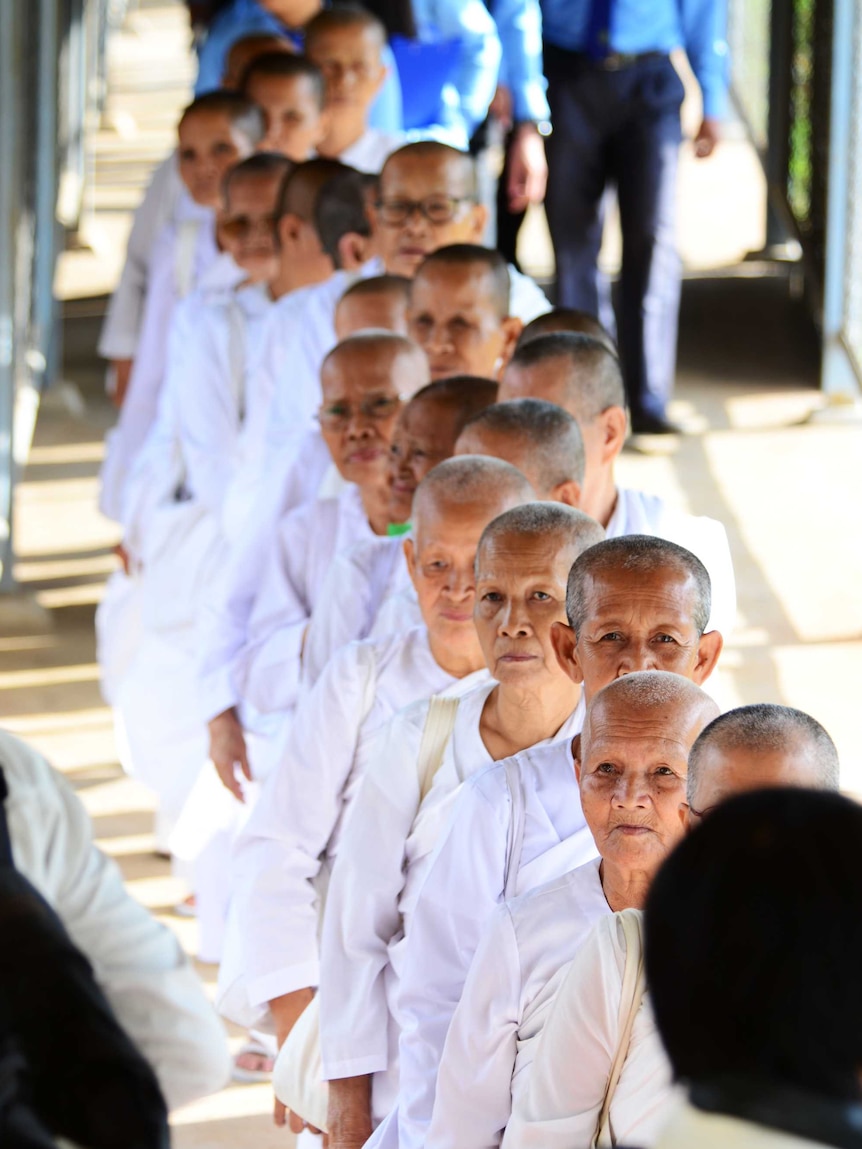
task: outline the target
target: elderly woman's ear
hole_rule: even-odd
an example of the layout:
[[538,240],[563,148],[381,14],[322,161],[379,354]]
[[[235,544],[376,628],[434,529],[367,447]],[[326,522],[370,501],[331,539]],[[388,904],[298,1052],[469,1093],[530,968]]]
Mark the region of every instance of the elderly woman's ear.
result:
[[581,764],[581,733],[577,733],[572,740],[572,750],[576,779],[580,782]]

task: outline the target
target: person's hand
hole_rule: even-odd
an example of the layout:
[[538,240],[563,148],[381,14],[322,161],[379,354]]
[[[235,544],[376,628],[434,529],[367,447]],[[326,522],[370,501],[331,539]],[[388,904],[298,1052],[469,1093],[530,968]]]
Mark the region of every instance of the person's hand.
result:
[[548,172],[543,139],[534,124],[525,123],[517,127],[510,145],[508,161],[509,166],[506,192],[510,211],[516,213],[524,211],[530,203],[537,204],[543,202],[547,184]]
[[504,85],[499,84],[489,107],[489,112],[503,127],[507,131],[511,128],[513,120],[513,103],[510,89]]
[[704,117],[694,140],[694,150],[696,158],[701,159],[707,158],[712,155],[721,138],[721,132],[720,121],[714,118]]
[[237,772],[237,766],[248,781],[252,779],[242,727],[234,707],[221,713],[208,723],[209,737],[209,755],[223,784],[239,802],[245,802],[240,776]]
[[127,392],[133,365],[133,359],[116,359],[111,361],[114,371],[114,388],[111,398],[114,405],[118,408],[122,406]]

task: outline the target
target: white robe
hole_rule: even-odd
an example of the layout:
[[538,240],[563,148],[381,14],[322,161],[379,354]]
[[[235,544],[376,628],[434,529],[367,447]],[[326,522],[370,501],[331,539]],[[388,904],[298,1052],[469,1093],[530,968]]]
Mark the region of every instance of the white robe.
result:
[[388,156],[406,142],[405,137],[368,127],[360,138],[347,148],[337,157],[340,162],[364,173],[379,174]]
[[[127,485],[124,515],[130,548],[143,559],[142,571],[134,576],[144,619],[140,640],[113,694],[123,735],[123,766],[160,796],[160,832],[168,833],[179,815],[206,758],[206,733],[197,702],[196,669],[196,618],[205,588],[197,579],[176,617],[186,621],[169,631],[154,628],[146,605],[172,593],[174,563],[181,566],[194,558],[197,546],[206,544],[206,554],[226,553],[226,544],[220,539],[218,493],[212,466],[207,473],[203,463],[205,433],[217,427],[221,435],[209,451],[223,454],[222,467],[230,467],[230,437],[235,449],[242,435],[236,392],[240,389],[253,405],[255,398],[252,346],[266,303],[257,290],[208,289],[198,291],[178,305],[169,371],[160,398],[159,415]],[[183,439],[183,410],[191,418],[190,406],[202,410],[201,432],[192,453]],[[179,531],[175,543],[158,560],[147,546],[155,531],[168,539],[173,526]],[[194,532],[183,535],[184,513],[197,507],[210,522],[198,522]],[[193,482],[207,497],[175,503],[175,491],[180,482],[187,490]],[[230,333],[229,311],[242,330]],[[207,405],[216,407],[216,419],[206,418]],[[244,333],[244,347],[229,347]],[[216,573],[222,563],[216,559],[208,568]],[[244,377],[241,384],[233,377],[238,369]]]
[[[490,918],[472,962],[447,1035],[438,1077],[432,1120],[425,1143],[427,1148],[489,1149],[500,1144],[515,1099],[530,1078],[530,1067],[538,1036],[548,1016],[561,973],[598,920],[611,912],[603,893],[597,858],[577,869],[497,908]],[[580,1062],[567,1053],[562,1060],[569,1075]]]
[[[542,1031],[534,1045],[526,1082],[513,1092],[511,1116],[503,1140],[504,1149],[577,1149],[591,1145],[604,1100],[610,1071],[619,1044],[621,995],[626,956],[625,934],[616,914],[600,920],[566,967]],[[670,1066],[658,1035],[647,998],[635,1018],[629,1049],[611,1105],[610,1119],[618,1143],[650,1149],[677,1102]],[[687,1144],[701,1146],[699,1139]]]
[[105,359],[133,359],[137,350],[147,289],[149,268],[154,244],[165,226],[178,218],[182,211],[184,187],[180,175],[176,149],[154,170],[143,199],[135,211],[120,279],[111,297],[97,347],[98,354]]
[[702,1111],[687,1103],[682,1103],[674,1111],[667,1124],[655,1141],[655,1149],[727,1149],[731,1146],[735,1149],[829,1149],[836,1144],[834,1138],[827,1142],[789,1133],[761,1124],[722,1114]]
[[552,305],[534,280],[518,270],[511,263],[508,267],[510,279],[510,294],[509,313],[518,318],[526,325],[534,319],[552,310]]
[[[195,210],[189,219],[165,227],[154,248],[148,276],[148,285],[139,342],[127,392],[115,427],[106,439],[106,453],[101,472],[100,508],[107,517],[120,521],[125,482],[155,420],[168,363],[171,325],[177,303],[202,282],[208,273],[216,279],[223,273],[225,285],[235,286],[242,274],[228,256],[219,257],[216,245],[214,213],[191,203]],[[188,291],[179,283],[181,254],[189,254]]]
[[[429,866],[412,918],[400,985],[399,1011],[403,1019],[399,1047],[400,1071],[397,1106],[374,1134],[369,1144],[420,1148],[425,1138],[432,1111],[437,1072],[451,1017],[459,1001],[470,962],[494,907],[506,897],[522,894],[594,858],[597,852],[582,813],[571,750],[571,738],[581,727],[583,710],[580,706],[553,743],[528,749],[479,773],[464,787]],[[507,775],[512,776],[523,817],[518,819]],[[524,828],[519,852],[516,841],[518,822]]]
[[[414,706],[396,717],[390,725],[376,761],[368,771],[356,799],[332,878],[323,929],[321,995],[321,1045],[325,1079],[374,1073],[372,1100],[374,1118],[379,1121],[394,1103],[398,1093],[398,1038],[407,1019],[402,1009],[401,983],[405,960],[412,948],[412,928],[416,904],[439,840],[453,808],[464,802],[465,790],[472,791],[474,779],[495,771],[478,729],[486,699],[496,684],[483,670],[480,683],[463,694],[449,745],[431,790],[420,809],[416,763],[428,704]],[[580,726],[573,716],[555,736],[568,742]],[[467,885],[472,861],[468,852],[463,875]]]
[[712,586],[712,608],[708,629],[717,629],[727,638],[736,624],[736,599],[735,578],[726,530],[720,522],[705,516],[690,515],[668,506],[660,497],[631,489],[619,489],[617,504],[606,529],[607,538],[633,534],[644,534],[664,538],[688,549],[700,559],[709,573]]
[[171,931],[160,924],[126,891],[117,866],[95,847],[89,817],[64,777],[54,772],[40,754],[6,732],[0,730],[0,759],[9,789],[6,810],[15,864],[58,914],[74,942],[86,956],[121,1025],[153,1067],[171,1109],[224,1087],[230,1068],[224,1030],[208,1002],[199,981]]
[[318,941],[321,881],[336,858],[346,815],[366,767],[374,757],[378,733],[395,712],[416,701],[446,690],[456,681],[435,662],[424,627],[380,643],[356,642],[341,649],[297,709],[284,754],[266,781],[259,801],[235,846],[232,868],[233,911],[235,916],[238,969],[222,966],[220,1009],[234,1021],[257,1028],[268,1023],[268,1002],[274,997],[319,983]]
[[[300,680],[302,645],[306,626],[319,597],[324,575],[334,557],[359,541],[373,538],[358,488],[350,484],[339,498],[314,500],[290,512],[279,525],[249,621],[247,644],[238,661],[237,680],[244,700],[260,713],[285,713],[295,705]],[[349,587],[343,587],[341,593],[350,593]]]
[[321,591],[319,604],[313,615],[307,632],[303,658],[303,677],[310,685],[315,682],[334,653],[348,642],[368,637],[384,601],[392,595],[412,588],[403,551],[404,537],[380,537],[359,544],[336,557],[326,575]]
[[223,526],[233,545],[223,569],[217,573],[202,602],[197,635],[198,661],[199,711],[205,722],[240,703],[240,695],[235,673],[238,659],[247,641],[249,620],[273,541],[273,523],[298,507],[318,497],[333,496],[346,487],[337,472],[322,436],[317,430],[307,433],[300,446],[294,463],[288,472],[283,487],[272,500],[273,511],[260,520],[253,505],[242,509],[243,527],[227,523],[230,491],[223,507]]

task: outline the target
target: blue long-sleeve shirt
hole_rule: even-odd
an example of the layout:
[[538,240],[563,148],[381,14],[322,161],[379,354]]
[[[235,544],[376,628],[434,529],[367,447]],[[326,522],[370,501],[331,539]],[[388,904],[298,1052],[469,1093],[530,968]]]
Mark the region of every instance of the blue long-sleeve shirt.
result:
[[[609,33],[609,51],[633,55],[653,51],[669,52],[680,46],[685,49],[703,93],[704,115],[718,118],[725,112],[727,87],[726,0],[612,0]],[[586,50],[592,0],[541,0],[544,38],[547,43],[573,51]]]
[[[220,87],[229,51],[233,44],[247,36],[260,35],[288,36],[300,51],[303,37],[299,31],[289,29],[275,16],[261,7],[256,0],[233,0],[214,19],[199,52],[199,69],[194,91],[196,97]],[[400,83],[397,69],[388,45],[384,50],[383,58],[388,70],[386,79],[370,111],[369,125],[385,132],[394,134],[401,130],[402,124]]]
[[512,94],[514,121],[547,121],[551,117],[545,93],[546,83],[543,72],[542,47],[542,16],[539,0],[489,0],[489,7],[496,23],[502,47],[502,58],[499,80]]

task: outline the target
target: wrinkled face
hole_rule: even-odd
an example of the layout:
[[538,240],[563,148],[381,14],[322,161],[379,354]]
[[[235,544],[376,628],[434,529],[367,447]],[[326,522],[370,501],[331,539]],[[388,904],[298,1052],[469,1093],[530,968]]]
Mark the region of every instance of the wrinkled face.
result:
[[377,292],[373,294],[349,295],[338,302],[335,315],[335,329],[339,340],[366,330],[386,330],[398,334],[407,335],[407,307],[405,298],[400,293],[390,292]]
[[381,61],[379,37],[373,28],[357,26],[330,29],[318,32],[306,44],[306,55],[321,71],[325,79],[327,107],[336,110],[350,108],[363,111],[370,107],[385,77],[385,69]]
[[178,131],[179,142],[178,151],[180,177],[192,198],[197,204],[215,209],[220,206],[223,179],[228,170],[251,153],[252,148],[245,135],[234,127],[227,115],[214,111],[198,111],[185,116],[180,123]]
[[587,700],[615,679],[636,671],[655,670],[669,671],[700,683],[706,675],[699,677],[698,669],[701,638],[693,622],[696,594],[693,580],[673,567],[645,574],[622,571],[602,571],[588,581],[586,617],[575,647],[575,655],[583,683]]
[[[450,157],[422,157],[398,156],[387,164],[381,179],[380,202],[372,211],[372,221],[380,255],[388,272],[411,277],[426,256],[440,247],[458,243],[480,243],[487,213],[475,201],[475,194],[457,163]],[[436,222],[432,222],[415,205],[423,203]],[[444,219],[451,211],[451,219]]]
[[304,162],[311,157],[324,134],[325,126],[324,114],[318,103],[315,86],[308,76],[280,76],[251,75],[245,93],[263,110],[266,126],[266,134],[258,150],[277,152],[298,163]]
[[692,807],[684,806],[682,811],[689,825],[696,825],[700,818],[728,798],[748,791],[777,787],[796,787],[821,788],[822,777],[802,740],[798,739],[794,745],[754,751],[743,746],[729,747],[711,744],[702,752],[697,777],[696,790],[692,798]]
[[509,502],[489,494],[488,499],[468,504],[447,503],[442,499],[425,501],[414,525],[414,538],[405,540],[405,552],[423,619],[430,632],[449,646],[462,646],[467,643],[475,644],[474,608],[476,583],[474,568],[479,539],[487,524],[510,507]]
[[278,255],[275,238],[275,209],[281,178],[280,174],[232,178],[229,190],[229,201],[219,216],[218,233],[221,245],[254,282],[269,282],[278,272]]
[[556,660],[551,640],[552,625],[565,619],[566,578],[576,555],[575,550],[558,536],[539,538],[512,533],[491,539],[482,547],[477,559],[475,623],[486,662],[493,676],[502,683],[541,685],[552,680],[558,681],[564,676]]
[[525,368],[511,364],[506,367],[500,383],[499,401],[523,398],[541,399],[553,403],[567,411],[578,423],[584,443],[585,463],[585,489],[603,466],[605,440],[605,430],[600,417],[585,419],[582,412],[576,410],[567,393],[567,381],[571,372],[563,358],[549,360],[533,367]]
[[551,493],[545,490],[541,478],[541,468],[535,454],[524,440],[513,435],[501,433],[482,426],[474,424],[466,428],[458,438],[455,449],[455,455],[481,455],[493,457],[508,462],[522,472],[527,478],[540,500],[545,500],[551,498]]
[[414,388],[415,363],[411,357],[372,347],[343,349],[325,362],[321,377],[323,399],[318,415],[322,435],[342,477],[361,486],[367,484],[375,487],[386,480],[391,440],[401,405],[401,396]]
[[581,740],[580,759],[576,764],[584,815],[602,858],[624,868],[654,870],[682,837],[683,829],[679,816],[679,803],[684,800],[688,752],[704,723],[686,705],[669,704],[664,714],[599,701],[592,709]]
[[431,398],[425,399],[412,400],[403,410],[393,437],[390,455],[391,500],[390,507],[390,522],[405,523],[410,520],[413,496],[420,482],[431,469],[452,455],[458,414],[450,405],[438,402]]
[[460,374],[468,374],[495,379],[506,354],[506,334],[494,300],[489,277],[482,268],[437,266],[424,269],[414,281],[408,313],[409,336],[427,352],[433,380]]

